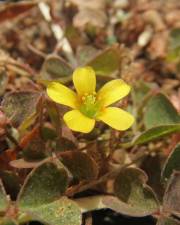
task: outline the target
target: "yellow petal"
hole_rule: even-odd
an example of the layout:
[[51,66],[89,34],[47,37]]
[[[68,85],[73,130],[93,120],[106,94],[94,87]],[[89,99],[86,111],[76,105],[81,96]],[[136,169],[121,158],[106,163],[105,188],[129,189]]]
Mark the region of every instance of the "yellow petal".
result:
[[127,130],[132,125],[134,121],[134,117],[129,113],[121,109],[114,107],[109,107],[105,109],[104,109],[102,113],[98,116],[98,119],[103,121],[103,122],[107,124],[113,128],[119,130]]
[[77,91],[80,96],[84,95],[85,93],[90,94],[94,92],[96,88],[96,78],[94,70],[90,67],[81,67],[83,68],[78,68],[74,71],[73,75],[73,79],[74,85]]
[[73,130],[76,131],[84,133],[88,133],[93,129],[95,124],[95,120],[87,117],[83,115],[80,111],[76,110],[73,110],[66,113],[63,118],[68,127]]
[[72,90],[61,84],[57,82],[52,82],[48,85],[47,89],[47,93],[50,98],[54,101],[61,104],[68,106],[72,108],[76,108],[78,104],[78,99],[76,93],[72,91]]
[[128,94],[130,90],[130,86],[124,82],[124,81],[120,79],[115,79],[117,80],[113,80],[107,83],[98,91],[97,96],[99,100],[102,100],[102,104],[105,106],[107,106],[121,99],[127,95],[129,95]]

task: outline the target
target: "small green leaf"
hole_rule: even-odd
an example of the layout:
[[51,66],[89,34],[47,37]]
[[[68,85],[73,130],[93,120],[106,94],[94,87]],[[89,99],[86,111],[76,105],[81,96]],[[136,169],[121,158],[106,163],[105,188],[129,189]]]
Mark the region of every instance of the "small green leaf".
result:
[[165,136],[172,133],[180,131],[180,124],[173,124],[171,125],[164,125],[151,128],[146,131],[145,131],[137,136],[133,139],[132,144],[133,145],[143,144],[157,139]]
[[157,225],[180,225],[180,221],[177,220],[173,218],[169,217],[163,217],[158,220]]
[[180,28],[176,28],[172,30],[171,29],[170,38],[170,48],[173,49],[177,49],[175,48],[180,47]]
[[114,185],[114,190],[115,194],[119,199],[121,202],[120,201],[119,205],[122,209],[122,213],[127,215],[134,216],[143,216],[150,215],[159,210],[159,203],[152,189],[147,185],[146,184],[147,180],[147,176],[146,175],[142,170],[135,168],[126,168],[128,169],[123,169],[118,175],[115,180]]
[[178,144],[169,156],[164,165],[164,167],[162,171],[162,178],[164,179],[168,179],[170,177],[174,170],[180,171],[180,144]]
[[150,128],[159,126],[164,125],[170,125],[179,123],[180,125],[180,117],[177,112],[176,110],[168,99],[167,97],[160,93],[150,99],[147,104],[146,109],[144,116],[144,121],[146,129],[150,129]]
[[180,114],[179,116],[176,110],[168,99],[167,97],[160,93],[155,96],[151,97],[146,106],[146,108],[144,116],[144,121],[146,130],[138,135],[134,138],[131,144],[133,145],[142,144],[149,142],[162,137],[166,135],[171,133],[180,131]]
[[118,46],[113,46],[100,53],[90,61],[86,64],[92,67],[98,75],[108,75],[114,72],[119,69],[121,61],[121,54],[120,50]]
[[40,206],[44,204],[47,204],[61,197],[62,195],[65,191],[67,187],[67,184],[68,180],[66,171],[62,168],[60,168],[59,164],[55,162],[49,162],[51,161],[47,162],[44,162],[36,168],[33,169],[31,173],[27,176],[26,180],[22,188],[18,197],[18,202],[19,206],[22,210]]
[[4,68],[2,68],[4,69],[0,68],[0,96],[3,94],[6,88],[8,81],[8,77]]
[[88,60],[92,60],[92,56],[93,58],[96,54],[97,56],[98,50],[91,45],[85,45],[83,46],[79,46],[77,50],[76,57],[79,65],[82,66],[85,64],[86,64],[90,61]]
[[170,213],[178,217],[180,217],[180,191],[179,193],[180,187],[180,171],[174,171],[170,178],[164,195],[163,204],[163,211]]
[[44,63],[42,67],[41,74],[42,79],[51,80],[61,80],[62,78],[66,78],[71,76],[73,71],[72,67],[63,59],[60,57],[56,55],[52,55],[48,56]]
[[48,204],[45,204],[41,206],[33,208],[30,209],[32,210],[28,210],[28,212],[32,217],[35,220],[37,220],[43,223],[49,224],[52,225],[81,225],[82,220],[81,217],[81,213],[80,209],[77,204],[73,201],[65,197],[63,197],[58,200]]
[[180,28],[176,28],[172,30],[171,29],[170,36],[168,50],[167,59],[169,62],[173,62],[178,63],[180,59]]
[[171,62],[178,63],[180,59],[180,47],[175,48],[177,49],[173,49],[169,50],[167,57],[167,62]]
[[150,85],[148,85],[150,84],[143,81],[139,80],[141,81],[137,81],[133,87],[132,91],[132,95],[133,101],[136,105],[140,105],[142,102],[144,98],[149,92],[151,89]]
[[19,91],[17,92],[13,92],[7,93],[4,97],[2,104],[3,111],[5,112],[6,116],[10,119],[14,126],[19,126],[22,122],[33,114],[34,114],[36,110],[36,106],[38,102],[40,97],[40,93],[36,92],[26,91]]
[[9,203],[5,190],[1,180],[0,181],[0,212],[1,212],[5,211],[8,206]]
[[90,157],[86,154],[78,151],[66,151],[68,152],[63,152],[61,155],[61,159],[60,159],[62,162],[68,169],[72,174],[74,178],[75,179],[79,180],[83,180],[84,179],[89,180],[97,178],[98,172],[98,168],[96,162]]

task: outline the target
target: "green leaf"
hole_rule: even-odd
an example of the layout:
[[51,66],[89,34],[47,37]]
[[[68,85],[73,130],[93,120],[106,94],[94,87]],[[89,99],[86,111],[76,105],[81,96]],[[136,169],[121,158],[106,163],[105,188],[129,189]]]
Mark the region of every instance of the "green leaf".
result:
[[36,207],[41,206],[41,205],[50,203],[55,200],[61,197],[62,195],[65,191],[67,187],[67,184],[68,180],[66,171],[61,167],[59,165],[57,162],[52,162],[48,161],[50,162],[44,162],[36,168],[35,167],[27,177],[18,197],[18,204],[19,206],[22,210]]
[[0,96],[3,94],[6,88],[8,81],[8,77],[4,68],[2,68],[4,69],[0,68]]
[[26,91],[19,91],[17,92],[13,92],[7,93],[4,97],[2,104],[3,111],[5,112],[6,116],[10,119],[14,126],[19,126],[22,122],[33,114],[34,114],[36,110],[36,106],[38,102],[40,97],[40,93],[36,92]]
[[163,211],[169,213],[170,213],[180,218],[180,192],[179,194],[180,186],[180,171],[174,171],[170,178],[164,195],[163,204]]
[[83,180],[85,179],[87,180],[96,179],[98,174],[98,168],[96,162],[90,157],[86,154],[78,151],[66,151],[68,152],[63,152],[61,155],[61,159],[60,159],[62,162],[68,169],[72,174],[74,178],[75,179],[79,180]]
[[132,91],[132,95],[133,101],[136,105],[140,105],[144,99],[144,97],[148,94],[151,89],[150,84],[140,80],[141,81],[137,81],[133,87]]
[[167,59],[169,62],[173,62],[178,63],[180,59],[180,28],[176,28],[172,30],[171,29],[170,36],[168,50]]
[[172,30],[171,29],[170,38],[170,47],[171,49],[175,49],[179,47],[180,47],[180,28],[176,28]]
[[180,124],[180,117],[177,112],[176,110],[168,99],[167,97],[160,93],[150,99],[147,104],[146,109],[144,116],[144,121],[146,129],[150,129],[150,128],[159,126],[164,125],[170,125],[178,123]]
[[5,211],[8,206],[9,202],[9,201],[6,194],[4,187],[1,180],[0,181],[0,212],[1,212]]
[[167,59],[168,62],[173,62],[178,63],[180,59],[180,47],[175,48],[177,49],[173,49],[169,50],[168,54],[166,59]]
[[142,144],[149,142],[162,137],[171,133],[180,131],[180,114],[179,116],[176,110],[168,99],[167,97],[160,93],[155,96],[151,97],[146,106],[146,108],[144,116],[144,122],[146,130],[135,137],[132,142],[131,145],[135,145]]
[[73,70],[71,66],[63,59],[60,57],[56,55],[51,55],[47,57],[47,58],[43,64],[41,71],[41,75],[42,79],[51,80],[61,80],[63,78],[71,77]]
[[83,65],[88,63],[91,59],[92,61],[93,56],[94,58],[96,54],[97,56],[98,50],[91,45],[82,45],[84,46],[79,46],[77,50],[76,56],[78,63],[78,65],[83,66]]
[[45,204],[41,206],[34,208],[33,208],[27,212],[32,216],[33,220],[37,220],[43,223],[45,223],[51,225],[81,225],[81,212],[77,204],[73,201],[65,197],[63,197],[58,200],[48,204]]
[[152,189],[147,185],[146,184],[147,180],[147,176],[146,175],[142,170],[135,168],[126,168],[128,169],[123,169],[118,175],[115,180],[114,185],[114,191],[115,195],[119,198],[120,202],[118,204],[116,200],[116,202],[119,206],[122,211],[121,213],[126,214],[124,215],[136,216],[138,217],[143,216],[150,215],[159,210],[159,203]]
[[133,139],[132,144],[133,145],[143,144],[157,139],[165,136],[172,133],[180,131],[180,124],[173,124],[171,125],[164,125],[151,128],[149,130],[145,131],[137,136]]
[[92,67],[98,75],[108,75],[114,72],[119,69],[121,61],[121,53],[119,47],[115,46],[113,46],[100,53],[90,61],[86,64]]
[[168,179],[170,177],[174,170],[180,171],[180,144],[178,144],[169,156],[164,165],[164,167],[162,171],[162,176],[163,180]]
[[180,225],[180,222],[177,220],[173,218],[169,217],[163,217],[159,219],[157,225]]

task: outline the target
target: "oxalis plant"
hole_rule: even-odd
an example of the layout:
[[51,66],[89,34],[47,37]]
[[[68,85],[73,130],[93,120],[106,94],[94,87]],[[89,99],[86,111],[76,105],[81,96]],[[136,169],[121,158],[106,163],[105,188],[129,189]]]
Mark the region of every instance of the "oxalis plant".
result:
[[9,168],[0,172],[1,181],[0,186],[0,224],[25,224],[34,220],[39,221],[43,224],[58,225],[81,225],[89,212],[106,208],[111,209],[121,214],[132,217],[142,217],[150,215],[156,219],[158,225],[179,225],[180,211],[180,143],[176,145],[167,158],[162,152],[163,145],[167,144],[166,140],[169,135],[180,131],[180,116],[167,98],[163,93],[155,91],[152,86],[140,81],[133,82],[118,77],[126,77],[123,68],[128,65],[124,61],[124,49],[116,45],[105,50],[83,65],[79,65],[74,68],[57,55],[51,55],[46,58],[37,81],[38,83],[37,91],[18,91],[5,94],[1,106],[1,131],[5,136],[11,148],[3,153],[3,162],[8,163]]

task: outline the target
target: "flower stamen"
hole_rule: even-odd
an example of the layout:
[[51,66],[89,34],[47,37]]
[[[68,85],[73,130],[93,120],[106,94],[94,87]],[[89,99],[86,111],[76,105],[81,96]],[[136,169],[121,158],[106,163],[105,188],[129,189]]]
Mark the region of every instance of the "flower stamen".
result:
[[99,112],[99,102],[97,100],[96,96],[96,92],[91,93],[93,94],[89,94],[85,93],[81,98],[82,102],[80,107],[80,111],[85,115],[90,118],[95,118],[95,115],[96,117],[98,110]]

